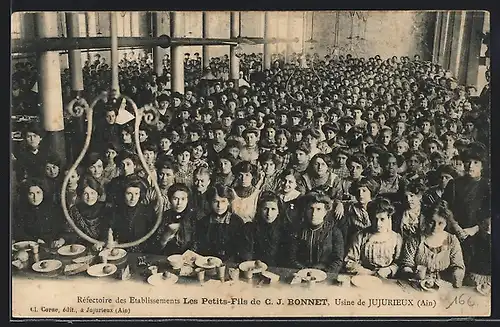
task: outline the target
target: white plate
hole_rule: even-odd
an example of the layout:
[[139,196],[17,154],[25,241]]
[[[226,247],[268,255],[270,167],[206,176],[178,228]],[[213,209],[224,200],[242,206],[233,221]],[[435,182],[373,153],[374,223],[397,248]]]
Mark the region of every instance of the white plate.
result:
[[15,251],[25,250],[26,251],[30,251],[32,247],[37,245],[38,243],[34,241],[20,241],[13,244],[12,245],[12,250]]
[[[109,276],[113,274],[117,271],[117,267],[114,265],[109,263],[105,264],[104,263],[100,263],[89,267],[86,272],[91,276],[96,277],[104,277]],[[110,272],[106,274],[103,270],[104,266],[108,266],[112,267]]]
[[[86,250],[86,247],[82,245],[78,244],[75,244],[71,245],[67,245],[60,247],[57,251],[58,254],[64,256],[73,256],[81,254]],[[71,249],[72,245],[75,249],[75,251],[71,251]]]
[[147,281],[150,285],[157,286],[168,285],[175,284],[178,280],[178,276],[174,274],[170,273],[169,277],[165,279],[164,277],[163,279],[163,273],[157,273],[148,277]]
[[107,259],[111,261],[115,261],[121,259],[127,255],[127,254],[126,250],[118,248],[114,249],[117,250],[118,250],[118,254],[113,256],[111,253],[112,250],[108,249],[102,250],[99,254],[99,256],[103,256],[103,255],[107,254]]
[[[42,260],[33,264],[32,269],[37,272],[44,273],[51,272],[56,270],[62,267],[62,262],[58,260],[54,260],[50,259],[52,260]],[[42,266],[45,262],[47,266],[44,269]]]
[[324,271],[317,269],[313,269],[307,268],[309,269],[303,269],[297,272],[296,275],[300,277],[304,281],[306,281],[312,277],[314,277],[316,282],[320,282],[324,281],[327,277],[327,275]]
[[351,279],[351,283],[355,286],[362,288],[373,288],[378,286],[381,285],[382,281],[377,277],[368,275],[356,275],[358,276],[353,276]]
[[[210,256],[206,256],[208,257],[201,257],[197,258],[195,262],[196,266],[206,269],[210,269],[215,268],[221,265],[222,264],[222,260],[216,257]],[[211,262],[209,265],[208,261],[210,258]]]
[[259,273],[267,270],[268,266],[263,262],[261,260],[260,265],[258,268],[255,264],[257,262],[253,260],[251,261],[247,261],[240,263],[239,268],[241,271],[245,271],[252,270],[254,274],[255,273]]
[[[432,280],[428,280],[424,279],[419,282],[421,288],[426,291],[436,291],[439,287],[438,283],[436,281]],[[431,281],[434,282],[433,286],[429,287],[426,284],[427,281]]]

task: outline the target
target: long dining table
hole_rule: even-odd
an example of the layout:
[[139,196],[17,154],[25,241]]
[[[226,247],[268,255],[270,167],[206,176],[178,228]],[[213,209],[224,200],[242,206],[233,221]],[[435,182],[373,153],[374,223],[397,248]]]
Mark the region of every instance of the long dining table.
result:
[[[157,291],[148,283],[149,267],[155,265],[160,273],[167,271],[179,276],[175,288],[182,287],[182,296],[176,296],[182,300],[186,294],[203,294],[209,290],[210,295],[225,294],[252,294],[267,297],[260,300],[276,303],[281,296],[285,302],[303,298],[330,298],[328,302],[337,307],[349,305],[360,305],[362,299],[385,298],[412,299],[433,305],[437,314],[442,307],[443,314],[473,315],[477,312],[489,312],[491,298],[479,293],[474,287],[466,286],[455,288],[445,283],[438,291],[432,292],[424,291],[418,283],[401,280],[380,278],[381,282],[378,288],[362,289],[349,282],[353,275],[341,274],[336,276],[328,272],[326,280],[313,284],[301,283],[297,285],[290,285],[298,269],[286,267],[268,267],[266,270],[279,276],[279,282],[265,283],[258,273],[246,280],[242,274],[237,282],[230,279],[228,268],[237,268],[239,263],[225,262],[226,270],[225,277],[222,282],[216,272],[206,271],[205,281],[201,284],[196,276],[180,276],[179,271],[171,268],[166,256],[137,253],[129,253],[119,261],[107,261],[117,267],[116,272],[110,276],[97,278],[89,275],[85,271],[72,275],[66,275],[63,271],[65,265],[70,264],[75,257],[61,255],[56,252],[40,249],[39,260],[54,259],[61,261],[62,267],[50,273],[39,273],[32,270],[33,254],[30,255],[30,262],[22,269],[13,268],[12,273],[13,294],[30,294],[26,287],[30,285],[40,288],[56,287],[61,289],[61,296],[73,293],[63,285],[70,285],[75,289],[74,293],[81,293],[82,288],[93,294],[106,294],[107,290],[114,294],[134,289],[133,294],[152,294]],[[124,282],[121,277],[122,271],[128,266],[130,270],[130,278]],[[88,250],[79,256],[94,254],[99,261],[98,252]],[[217,311],[209,311],[205,314],[200,310],[200,316],[209,316]],[[414,303],[417,316],[420,305]],[[139,265],[139,258],[145,259],[143,263]],[[342,279],[347,280],[344,284],[337,281]],[[165,294],[177,294],[171,290]],[[430,312],[422,308],[421,313]],[[369,303],[364,303],[364,307],[369,307]],[[257,311],[265,315],[265,310]],[[373,302],[371,306],[375,307],[377,303]],[[201,290],[199,286],[207,286]],[[336,312],[342,315],[343,311]],[[413,313],[410,309],[409,314]]]

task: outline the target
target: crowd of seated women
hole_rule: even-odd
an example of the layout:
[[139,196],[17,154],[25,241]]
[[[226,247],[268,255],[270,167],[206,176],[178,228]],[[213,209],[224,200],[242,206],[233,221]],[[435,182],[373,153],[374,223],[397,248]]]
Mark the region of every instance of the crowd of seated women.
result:
[[[119,243],[134,241],[149,233],[160,214],[161,224],[148,240],[130,250],[136,252],[166,255],[192,250],[203,255],[213,255],[227,261],[261,260],[269,265],[293,268],[313,267],[333,273],[373,274],[388,278],[415,278],[418,266],[426,267],[426,276],[446,280],[456,286],[490,282],[491,231],[489,164],[489,103],[484,96],[476,97],[474,87],[461,86],[439,66],[417,58],[353,58],[349,56],[336,58],[309,58],[309,68],[299,68],[296,61],[286,64],[277,60],[270,70],[252,72],[248,85],[241,87],[223,79],[203,88],[196,73],[186,81],[185,95],[170,91],[163,76],[156,77],[144,62],[121,64],[122,93],[134,96],[136,101],[154,107],[160,117],[155,125],[140,124],[138,135],[147,170],[141,165],[134,140],[134,121],[121,125],[116,124],[119,104],[109,101],[99,105],[90,149],[81,165],[71,172],[58,158],[39,150],[45,134],[35,123],[24,130],[24,147],[15,157],[13,236],[15,240],[39,240],[56,247],[66,243],[85,243],[67,223],[61,209],[61,186],[63,178],[70,172],[65,202],[76,225],[94,239],[105,240],[110,227]],[[103,75],[86,71],[86,82],[96,87]],[[260,63],[258,56],[244,56],[242,63],[251,68]],[[211,70],[223,72],[225,59],[212,60]],[[193,71],[201,68],[187,59]],[[156,181],[160,189],[159,195],[153,186]]]

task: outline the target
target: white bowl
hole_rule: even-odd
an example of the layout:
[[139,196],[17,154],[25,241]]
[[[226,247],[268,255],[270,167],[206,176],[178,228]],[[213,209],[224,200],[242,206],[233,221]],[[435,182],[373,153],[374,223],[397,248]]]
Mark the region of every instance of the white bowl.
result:
[[173,254],[175,255],[170,255],[167,259],[168,263],[172,266],[173,269],[180,269],[183,265],[183,260],[182,255],[178,254]]

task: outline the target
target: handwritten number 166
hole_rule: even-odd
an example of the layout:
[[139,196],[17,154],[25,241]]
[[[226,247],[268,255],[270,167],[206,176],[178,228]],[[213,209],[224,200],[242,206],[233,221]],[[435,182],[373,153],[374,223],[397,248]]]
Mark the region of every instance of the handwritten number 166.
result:
[[465,305],[465,304],[471,307],[475,305],[475,303],[471,296],[467,296],[464,294],[459,295],[461,296],[455,296],[455,297],[446,308],[447,309],[456,304],[461,305]]

